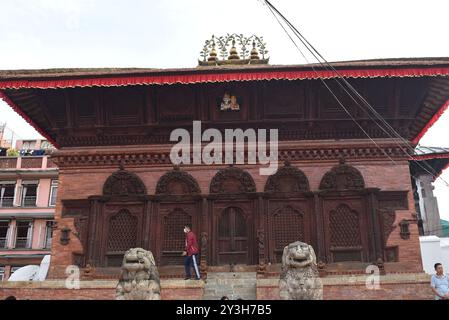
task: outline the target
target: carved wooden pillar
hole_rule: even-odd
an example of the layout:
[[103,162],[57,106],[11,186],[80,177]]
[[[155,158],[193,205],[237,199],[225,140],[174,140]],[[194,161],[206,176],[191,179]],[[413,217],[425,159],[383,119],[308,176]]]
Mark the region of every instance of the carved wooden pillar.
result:
[[151,238],[153,231],[151,227],[152,223],[151,219],[152,209],[152,203],[151,201],[147,199],[144,203],[144,210],[142,231],[142,235],[143,247],[153,252],[154,248],[151,247]]
[[201,274],[206,277],[209,256],[208,255],[209,243],[208,239],[209,225],[209,221],[208,217],[210,216],[208,213],[208,201],[206,197],[201,198],[201,209],[200,230],[202,230],[201,235],[201,243],[200,262]]
[[257,273],[260,274],[265,274],[266,270],[265,241],[265,231],[262,229],[258,229],[260,230],[257,230],[258,253],[258,266]]
[[103,204],[97,200],[91,200],[91,207],[89,221],[89,227],[87,245],[87,259],[86,263],[95,266],[100,266],[100,255],[99,251],[100,247],[98,242],[99,238],[99,233],[97,229],[97,225],[99,224],[98,217],[101,210]]
[[370,250],[371,254],[370,257],[370,261],[376,261],[380,259],[384,260],[380,222],[379,216],[378,205],[376,196],[375,191],[371,191],[368,195],[368,206],[369,214],[371,218],[372,230],[372,235],[370,232],[369,234],[372,238],[371,245],[374,250]]
[[200,269],[202,278],[207,278],[207,272],[208,266],[207,262],[208,252],[208,236],[206,232],[202,232],[200,236],[201,249],[200,260]]
[[325,230],[324,225],[324,216],[322,210],[320,197],[318,193],[314,193],[313,201],[314,209],[314,214],[316,221],[316,231],[318,251],[318,261],[329,263],[328,258],[326,254],[326,249],[324,235]]

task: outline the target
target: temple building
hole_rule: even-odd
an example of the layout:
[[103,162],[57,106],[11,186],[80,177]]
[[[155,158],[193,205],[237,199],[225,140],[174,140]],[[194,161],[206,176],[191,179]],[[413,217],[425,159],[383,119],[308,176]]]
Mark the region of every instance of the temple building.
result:
[[[364,273],[366,266],[375,263],[385,274],[401,272],[420,273],[422,269],[419,241],[418,217],[409,165],[412,156],[406,143],[414,146],[447,107],[449,98],[449,58],[387,59],[330,63],[338,73],[321,65],[270,65],[262,42],[255,38],[252,50],[241,53],[234,47],[220,59],[221,51],[207,45],[198,67],[182,69],[67,69],[0,71],[0,96],[59,150],[51,158],[60,170],[55,211],[56,227],[53,234],[50,279],[64,279],[68,265],[79,265],[83,279],[117,279],[124,252],[133,246],[152,250],[163,277],[182,277],[183,225],[190,222],[200,241],[202,273],[235,268],[258,271],[261,276],[278,276],[283,248],[290,243],[299,240],[313,245],[322,274]],[[216,129],[224,135],[225,129],[278,129],[278,171],[272,175],[260,175],[261,164],[173,164],[170,157],[172,131],[180,128],[192,132],[192,121],[201,121],[203,129]],[[339,76],[347,80],[406,141],[390,136],[333,81]],[[332,93],[338,96],[348,112],[339,105]]]

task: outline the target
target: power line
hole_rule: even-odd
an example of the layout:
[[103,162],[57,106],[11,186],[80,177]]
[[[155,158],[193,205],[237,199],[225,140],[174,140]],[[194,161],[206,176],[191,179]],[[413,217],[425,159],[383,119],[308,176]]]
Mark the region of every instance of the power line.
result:
[[[332,90],[322,78],[318,77],[319,79],[330,93],[350,118],[370,140],[370,141],[374,143],[378,149],[382,151],[389,159],[391,161],[396,165],[397,163],[387,154],[385,150],[380,147],[369,135],[366,131],[357,121],[343,104],[338,98]],[[268,7],[271,12],[280,25],[286,33],[295,46],[308,64],[309,61],[302,51],[293,39],[279,20],[275,13],[274,13],[273,9],[277,11],[267,0]],[[313,71],[318,75],[317,71],[313,65],[311,65]]]
[[[409,142],[405,139],[380,115],[358,91],[331,65],[289,21],[282,13],[267,0],[264,0],[268,7],[268,8],[289,38],[293,43],[308,64],[309,62],[307,58],[285,28],[277,16],[278,14],[284,22],[288,25],[290,29],[323,68],[332,70],[337,76],[334,80],[356,104],[362,111],[366,113],[371,120],[389,137],[394,139],[397,138],[410,150],[408,151],[404,150],[403,146],[398,142],[397,144],[401,150],[413,160],[425,171],[434,177],[434,179],[440,178],[448,187],[449,185],[443,178],[437,176],[436,173],[428,163],[424,163],[433,173],[426,169],[414,156],[414,149]],[[380,148],[343,105],[323,79],[319,78],[339,104],[357,125],[368,137],[374,143],[384,152],[391,161],[395,164],[394,160],[390,157]],[[365,110],[360,103],[360,101],[369,109]],[[377,119],[373,119],[370,113],[371,111]],[[385,128],[378,123],[377,120],[384,124]],[[315,67],[311,65],[312,69],[316,73]],[[346,89],[345,84],[352,93],[352,94]],[[324,65],[320,58],[323,60],[326,65]],[[340,79],[343,83],[343,84],[338,80]],[[356,98],[360,100],[358,102]]]

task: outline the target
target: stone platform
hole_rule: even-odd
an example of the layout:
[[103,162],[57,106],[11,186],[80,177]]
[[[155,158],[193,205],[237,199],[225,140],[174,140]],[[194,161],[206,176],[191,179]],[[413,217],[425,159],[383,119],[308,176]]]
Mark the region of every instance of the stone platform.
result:
[[[217,300],[224,295],[228,295],[231,300],[239,297],[246,300],[254,299],[263,300],[279,299],[278,277],[265,277],[257,276],[252,272],[219,272],[208,274],[208,279],[197,281],[193,280],[161,279],[162,300],[194,300],[213,299]],[[328,276],[323,278],[324,300],[364,300],[368,299],[393,300],[425,300],[434,299],[430,286],[430,276],[423,273],[395,273],[380,276],[380,288],[376,290],[371,290],[366,287],[367,275],[350,275]],[[0,300],[12,295],[18,299],[45,300],[108,300],[115,299],[115,288],[118,281],[102,280],[80,281],[80,289],[66,289],[65,280],[52,280],[42,282],[0,282]]]

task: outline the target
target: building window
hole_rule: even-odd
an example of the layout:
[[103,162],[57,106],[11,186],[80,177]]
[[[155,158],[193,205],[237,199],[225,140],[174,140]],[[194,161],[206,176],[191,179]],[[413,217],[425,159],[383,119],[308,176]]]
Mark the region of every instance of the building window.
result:
[[56,204],[57,193],[58,187],[58,182],[57,180],[53,180],[51,183],[50,198],[49,202],[49,206],[55,206]]
[[16,237],[15,248],[18,249],[22,248],[23,249],[27,248],[31,248],[32,236],[32,225],[33,225],[32,221],[22,221],[18,220],[16,223]]
[[21,200],[22,198],[21,205],[24,207],[34,207],[36,206],[37,196],[38,182],[36,181],[32,181],[34,182],[22,182],[22,195]]
[[0,220],[0,249],[6,248],[7,247],[8,239],[9,221],[7,220]]
[[53,222],[54,221],[47,221],[46,224],[45,239],[44,248],[47,249],[51,249],[52,241]]
[[0,281],[3,281],[5,277],[5,268],[4,266],[0,266]]
[[40,149],[44,149],[44,150],[48,149],[52,149],[54,148],[52,144],[48,141],[47,140],[43,140],[41,143]]
[[35,149],[36,143],[35,139],[30,141],[23,141],[22,148],[22,150],[33,149]]
[[4,182],[0,182],[0,207],[13,207],[14,201],[15,186],[15,182],[8,183]]

